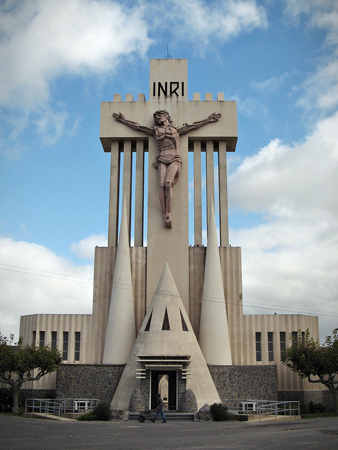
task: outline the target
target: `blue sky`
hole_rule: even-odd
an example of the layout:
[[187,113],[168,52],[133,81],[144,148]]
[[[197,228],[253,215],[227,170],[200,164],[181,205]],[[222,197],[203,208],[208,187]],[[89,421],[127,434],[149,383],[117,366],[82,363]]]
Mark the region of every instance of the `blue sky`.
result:
[[236,154],[228,154],[230,225],[230,243],[242,247],[244,305],[246,313],[299,313],[319,315],[321,336],[325,338],[338,324],[338,204],[336,197],[338,156],[338,7],[336,0],[265,0],[173,1],[7,0],[0,2],[0,301],[0,329],[4,334],[19,333],[19,315],[39,313],[90,313],[92,305],[93,256],[95,245],[105,245],[108,220],[109,156],[103,152],[99,139],[100,102],[113,100],[113,93],[127,94],[149,93],[149,59],[166,58],[167,47],[172,58],[188,58],[189,99],[196,92],[225,93],[226,100],[237,100],[239,137]]

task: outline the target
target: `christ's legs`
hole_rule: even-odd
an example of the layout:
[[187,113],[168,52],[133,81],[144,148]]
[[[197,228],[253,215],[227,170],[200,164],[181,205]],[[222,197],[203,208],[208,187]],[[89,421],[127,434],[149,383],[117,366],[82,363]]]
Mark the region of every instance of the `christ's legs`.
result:
[[164,223],[165,223],[166,213],[166,209],[165,190],[165,185],[164,187],[166,173],[167,171],[167,166],[163,164],[158,164],[158,172],[159,192],[159,197]]
[[173,194],[173,190],[171,185],[170,182],[165,182],[164,192],[165,196],[165,209],[166,207],[164,221],[167,228],[171,228],[172,227],[171,208],[171,201]]
[[180,169],[180,162],[174,162],[168,165],[161,163],[158,164],[159,197],[163,216],[164,223],[167,228],[172,228],[171,207],[173,193],[173,187],[177,181]]
[[173,194],[173,187],[177,180],[177,174],[180,168],[180,164],[177,162],[172,162],[167,168],[164,183],[165,205],[165,223],[166,227],[171,228],[172,226],[171,210],[171,206]]

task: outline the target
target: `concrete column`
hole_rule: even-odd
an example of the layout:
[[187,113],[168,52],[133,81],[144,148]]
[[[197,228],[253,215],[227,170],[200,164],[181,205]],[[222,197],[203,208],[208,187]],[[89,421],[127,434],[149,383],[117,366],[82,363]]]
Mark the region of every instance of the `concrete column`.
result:
[[197,246],[197,245],[202,246],[202,204],[201,181],[201,141],[195,141],[194,144],[194,206],[194,245]]
[[226,141],[220,141],[219,144],[219,199],[220,223],[220,246],[225,247],[229,246],[228,218],[228,203],[227,180],[227,172],[226,149]]
[[123,152],[124,152],[123,167],[123,198],[126,202],[126,208],[128,228],[129,238],[130,240],[130,236],[131,204],[131,191],[132,169],[132,160],[131,141],[127,139],[124,143],[124,147]]
[[210,209],[210,204],[211,198],[214,202],[214,163],[213,146],[213,142],[211,141],[207,141],[206,144],[206,176],[207,198],[207,217],[209,217]]
[[135,219],[134,242],[134,247],[142,247],[143,243],[143,214],[144,182],[144,141],[136,141],[136,169],[135,192]]
[[116,140],[111,143],[111,158],[110,181],[109,211],[108,238],[108,246],[114,247],[117,246],[118,232],[118,220],[119,198],[119,161],[120,163],[118,143]]

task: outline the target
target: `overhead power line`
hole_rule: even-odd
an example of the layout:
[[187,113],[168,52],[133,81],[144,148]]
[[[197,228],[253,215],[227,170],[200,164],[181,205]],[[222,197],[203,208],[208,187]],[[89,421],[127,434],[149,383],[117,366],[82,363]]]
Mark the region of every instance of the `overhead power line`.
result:
[[[10,271],[13,272],[22,273],[28,275],[33,275],[42,277],[51,278],[67,281],[79,282],[83,283],[92,284],[93,280],[90,278],[73,275],[70,275],[54,272],[45,271],[37,269],[32,269],[30,268],[11,265],[0,263],[0,266],[7,266],[5,267],[0,267],[0,270]],[[20,268],[22,270],[16,270]]]
[[[66,281],[79,282],[88,284],[92,284],[93,280],[89,278],[46,271],[11,265],[0,263],[0,266],[7,266],[5,267],[0,267],[0,270],[3,270],[32,275],[49,278],[53,278]],[[257,302],[247,302],[243,301],[243,307],[245,307],[275,311],[286,312],[297,314],[338,317],[338,311],[337,313],[325,311],[307,310],[285,306],[266,304]],[[215,302],[219,303],[221,299],[214,297],[216,298],[208,298],[208,302]],[[130,289],[129,286],[120,284],[119,289]],[[189,299],[189,295],[178,295],[183,299]],[[149,291],[154,293],[156,289],[149,289]],[[236,304],[232,302],[227,303],[231,305]],[[167,295],[164,291],[161,295]],[[5,268],[7,267],[11,267],[13,269]],[[23,269],[21,270],[14,270],[16,269]],[[38,272],[40,273],[33,273]]]

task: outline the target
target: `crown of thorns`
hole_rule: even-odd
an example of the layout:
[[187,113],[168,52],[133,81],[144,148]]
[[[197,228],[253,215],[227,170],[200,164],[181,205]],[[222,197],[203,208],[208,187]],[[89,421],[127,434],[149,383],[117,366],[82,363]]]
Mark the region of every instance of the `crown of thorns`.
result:
[[153,115],[154,119],[156,119],[156,116],[161,115],[165,115],[167,118],[170,124],[172,124],[173,123],[168,112],[165,110],[160,110],[156,111]]

